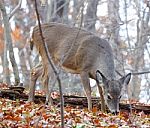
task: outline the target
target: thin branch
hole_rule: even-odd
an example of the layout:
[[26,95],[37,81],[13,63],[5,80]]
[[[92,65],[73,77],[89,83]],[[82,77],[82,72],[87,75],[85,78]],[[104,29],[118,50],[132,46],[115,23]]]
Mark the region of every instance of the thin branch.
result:
[[131,48],[130,40],[129,33],[127,19],[128,21],[128,17],[127,13],[128,15],[127,8],[127,2],[128,1],[124,0],[125,8],[124,7],[125,15],[125,25],[126,33],[128,44],[129,47]]
[[71,0],[69,0],[67,1],[56,10],[53,14],[55,16],[58,11],[59,11],[67,5],[70,1]]
[[[144,71],[140,72],[133,72],[130,74],[135,75],[139,75],[146,74],[150,73],[150,71]],[[118,74],[118,75],[122,77],[123,75],[117,70],[114,71]]]
[[38,11],[37,4],[36,0],[35,1],[35,9],[38,21],[39,29],[41,38],[44,45],[44,48],[46,52],[46,55],[48,59],[49,63],[51,66],[56,76],[58,82],[60,95],[61,105],[60,103],[61,109],[61,128],[64,128],[64,101],[62,91],[61,85],[61,81],[58,73],[52,61],[51,62],[51,57],[49,52],[48,49],[47,45],[44,39],[41,27],[40,19]]
[[15,13],[20,9],[22,2],[22,0],[19,0],[18,4],[11,12],[8,16],[9,21]]
[[[73,8],[74,8],[74,12],[73,17],[74,20],[72,24],[75,25],[76,24],[80,24],[81,21],[78,22],[78,19],[80,15],[80,11],[79,11],[81,7],[81,12],[82,10],[82,9],[84,6],[84,4],[86,0],[82,0],[80,3],[79,1],[77,5],[75,4]],[[77,12],[79,13],[74,13]],[[76,10],[77,10],[77,11],[76,12]]]
[[121,77],[124,76],[117,70],[114,71]]
[[150,71],[143,71],[141,72],[132,72],[132,75],[139,75],[146,74],[150,73]]

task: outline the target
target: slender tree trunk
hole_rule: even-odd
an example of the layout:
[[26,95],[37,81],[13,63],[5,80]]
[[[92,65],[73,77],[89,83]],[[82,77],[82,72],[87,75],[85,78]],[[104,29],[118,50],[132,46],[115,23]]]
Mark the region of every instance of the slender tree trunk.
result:
[[2,66],[3,64],[3,83],[10,84],[10,76],[9,67],[9,63],[7,57],[7,42],[5,42],[4,51],[3,56],[2,54],[3,61]]
[[47,4],[47,0],[45,0],[45,4],[43,6],[42,3],[41,4],[40,0],[37,2],[39,8],[38,9],[41,19],[42,24],[43,23],[46,23],[47,21],[47,15],[46,15],[48,7]]
[[62,22],[67,23],[68,21],[68,12],[69,0],[48,0],[48,4],[47,15],[47,22],[51,21],[58,22]]
[[48,0],[47,4],[48,4],[47,10],[47,14],[46,21],[49,22],[51,21],[52,12],[53,6],[52,8],[53,2],[53,0]]
[[[140,8],[140,3],[135,3],[137,4],[138,12],[137,11],[139,18],[137,22],[137,40],[135,46],[134,55],[133,53],[134,59],[133,68],[135,72],[139,72],[140,70],[144,70],[144,50],[146,47],[146,42],[148,41],[149,31],[148,33],[149,29],[150,12],[150,7],[147,13],[145,9],[142,14]],[[140,90],[141,84],[141,76],[133,76],[132,80],[131,89],[132,90],[131,97],[135,99],[139,100],[140,91],[142,90]]]
[[68,0],[64,0],[64,4],[65,4],[63,8],[63,23],[68,23],[68,19],[69,5],[69,1]]
[[75,25],[77,27],[82,27],[82,23],[80,22],[83,22],[83,13],[84,5],[85,1],[84,0],[79,2],[79,0],[73,0],[73,9],[72,16],[71,21],[72,19],[72,25],[74,26]]
[[120,44],[121,46],[120,41],[119,34],[120,28],[119,24],[120,22],[119,7],[119,0],[108,0],[108,17],[110,21],[110,23],[107,30],[107,33],[109,37],[107,38],[109,38],[109,42],[110,42],[112,46],[114,51],[115,61],[117,69],[117,71],[119,71],[122,75],[124,72],[124,61],[123,63],[124,59],[122,58],[122,54],[120,50]]
[[24,49],[23,49],[18,51],[20,52],[19,57],[20,61],[21,73],[23,77],[23,81],[22,81],[24,85],[25,88],[27,88],[27,86],[29,83],[30,76],[29,78],[30,74],[27,67],[27,60],[25,54]]
[[[4,48],[4,54],[2,55],[3,59],[3,82],[9,84],[10,84],[10,75],[9,68],[9,64],[7,56],[8,54],[7,53],[8,47],[8,43],[5,39]],[[0,8],[2,12],[6,10],[5,9],[3,5],[2,1],[0,1]],[[6,40],[6,32],[4,32],[4,37]],[[4,20],[3,21],[4,23]]]
[[[13,69],[15,80],[15,86],[16,84],[17,86],[20,81],[18,69],[15,59],[13,50],[12,41],[10,33],[10,29],[9,20],[7,15],[6,10],[4,6],[4,4],[2,0],[0,0],[0,8],[2,13],[3,19],[4,28],[5,40],[6,41],[5,44],[6,42],[5,46],[9,48],[6,48],[5,47],[6,51],[5,52],[7,52],[7,49],[9,50],[9,56]],[[7,54],[8,53],[4,53],[4,57],[6,57],[7,57]],[[4,63],[5,63],[7,64],[6,59],[7,60],[6,58],[4,59]],[[6,69],[6,68],[7,67],[3,68]],[[7,75],[6,72],[5,75]],[[7,65],[5,65],[7,66],[9,65]]]
[[76,22],[77,18],[77,16],[80,14],[78,14],[80,9],[79,2],[78,0],[73,0],[73,11],[72,18],[73,22]]
[[84,26],[86,29],[94,32],[95,30],[95,26],[97,18],[96,12],[97,14],[97,8],[99,0],[88,0],[88,4],[87,8],[84,22]]

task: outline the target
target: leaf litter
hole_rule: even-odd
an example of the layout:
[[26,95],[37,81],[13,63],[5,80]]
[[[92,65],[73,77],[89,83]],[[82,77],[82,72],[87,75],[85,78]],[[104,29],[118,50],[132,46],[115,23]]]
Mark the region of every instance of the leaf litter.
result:
[[[60,112],[60,108],[59,107],[40,104],[36,104],[32,102],[27,102],[19,100],[14,101],[8,99],[0,98],[0,127],[5,128],[36,128],[37,126],[40,128],[60,128],[61,124]],[[150,126],[150,115],[147,115],[143,112],[139,112],[137,113],[135,112],[131,114],[126,111],[122,111],[118,114],[120,115],[105,114],[100,111],[95,107],[94,107],[92,111],[89,111],[85,108],[82,109],[77,107],[76,108],[69,106],[67,106],[63,108],[65,112],[64,114],[65,128],[131,128],[129,127],[136,128],[149,128]]]

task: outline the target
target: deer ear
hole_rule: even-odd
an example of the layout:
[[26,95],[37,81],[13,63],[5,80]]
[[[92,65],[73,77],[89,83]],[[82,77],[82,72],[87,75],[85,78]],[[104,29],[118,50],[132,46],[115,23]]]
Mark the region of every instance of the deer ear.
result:
[[128,85],[131,78],[131,73],[129,73],[125,76],[124,76],[118,80],[120,81],[122,85]]
[[104,86],[107,80],[107,79],[98,69],[96,72],[96,80],[99,85],[102,81],[103,82]]

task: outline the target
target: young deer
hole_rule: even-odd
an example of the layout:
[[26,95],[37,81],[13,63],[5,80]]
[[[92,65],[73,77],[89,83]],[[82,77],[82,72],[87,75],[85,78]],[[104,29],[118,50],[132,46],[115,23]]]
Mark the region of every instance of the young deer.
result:
[[[106,40],[100,38],[92,33],[82,29],[74,27],[68,27],[68,25],[57,23],[51,23],[47,24],[42,24],[42,29],[44,38],[51,56],[54,63],[55,64],[60,67],[66,71],[71,73],[80,74],[81,79],[87,97],[88,103],[88,109],[90,110],[92,109],[91,94],[91,90],[89,78],[96,79],[98,87],[101,98],[102,111],[105,111],[105,102],[108,107],[112,113],[117,114],[119,111],[119,103],[121,96],[121,91],[123,87],[129,83],[131,77],[130,73],[116,81],[115,74],[114,61],[113,54],[112,50],[109,44]],[[40,54],[42,58],[43,72],[43,78],[49,78],[49,71],[48,60],[46,54],[40,34],[38,26],[33,28],[31,43],[31,48],[35,45]],[[34,96],[33,92],[35,87],[31,85],[30,86],[29,100],[32,101]],[[48,86],[47,82],[44,83]],[[102,80],[103,84],[100,83]]]

